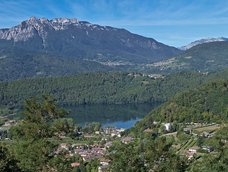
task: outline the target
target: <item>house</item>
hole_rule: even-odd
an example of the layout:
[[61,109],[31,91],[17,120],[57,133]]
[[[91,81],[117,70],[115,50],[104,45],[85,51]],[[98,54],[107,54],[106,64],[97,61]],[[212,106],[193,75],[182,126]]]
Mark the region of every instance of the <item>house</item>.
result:
[[103,129],[105,134],[109,135],[113,132],[114,128],[110,127],[105,128]]
[[202,132],[200,136],[207,138],[213,137],[214,133],[212,133],[204,131],[203,134]]
[[70,145],[66,143],[61,143],[58,147],[56,151],[55,150],[54,154],[60,154],[60,152],[65,152],[66,150],[69,154]]
[[195,153],[187,151],[186,154],[186,156],[189,158],[187,159],[192,159],[193,158]]
[[98,169],[98,172],[106,172],[108,170],[109,164],[111,161],[111,160],[104,158],[100,158],[100,165]]
[[198,136],[198,134],[193,132],[192,131],[192,135],[196,137]]
[[202,146],[202,149],[208,152],[209,153],[213,151],[215,149],[211,146]]
[[221,139],[221,142],[225,144],[228,142],[226,139]]
[[194,156],[197,152],[197,150],[200,148],[198,146],[194,146],[190,148],[189,148],[187,152],[186,151],[186,155],[188,158],[189,159],[193,158]]
[[153,121],[154,126],[155,125],[159,123],[157,121]]
[[95,134],[99,135],[100,133],[100,131],[95,131]]
[[98,168],[98,172],[108,172],[108,167],[110,166],[99,166]]
[[164,126],[166,131],[170,131],[171,129],[171,123],[165,123]]
[[145,133],[149,133],[153,131],[152,129],[148,128],[144,130]]
[[113,143],[110,141],[111,142],[107,142],[105,145],[104,144],[105,148],[110,148],[111,147]]
[[190,152],[196,153],[199,148],[198,146],[194,146],[190,148],[187,150]]
[[187,134],[192,134],[192,128],[184,128],[183,131]]
[[112,127],[107,127],[109,128],[105,128],[103,129],[105,134],[107,135],[111,135],[111,137],[116,137],[114,136],[121,137],[121,132],[125,131],[123,130],[125,129],[120,129]]
[[121,139],[122,143],[127,144],[134,141],[134,138],[133,138],[129,136],[125,137],[124,137]]
[[100,161],[100,165],[103,166],[108,166],[110,162],[110,160],[109,159],[101,158]]
[[126,130],[123,128],[116,128],[116,131],[119,132],[124,132]]
[[71,163],[71,167],[79,167],[80,165],[80,163],[78,162],[73,162],[75,163]]
[[5,123],[3,126],[4,127],[9,127],[14,126],[18,123],[14,120],[10,120],[6,122]]
[[69,150],[70,144],[65,143],[61,143],[59,147],[62,149]]

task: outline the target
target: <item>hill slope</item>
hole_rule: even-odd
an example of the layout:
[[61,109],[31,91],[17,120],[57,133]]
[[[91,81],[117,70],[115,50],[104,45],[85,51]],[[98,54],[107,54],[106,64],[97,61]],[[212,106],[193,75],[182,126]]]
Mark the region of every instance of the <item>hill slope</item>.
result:
[[152,112],[136,125],[137,128],[146,128],[152,126],[153,121],[172,122],[176,121],[177,122],[224,122],[228,120],[228,111],[227,107],[228,103],[228,79],[224,80],[217,80],[211,81],[197,88],[178,94],[173,98],[169,101]]
[[155,68],[159,69],[163,71],[175,71],[173,72],[180,71],[198,71],[207,72],[221,70],[227,68],[228,64],[228,44],[227,40],[222,42],[215,42],[207,43],[199,45],[193,47],[181,54],[173,58],[159,62],[152,64],[151,66]]
[[56,56],[45,53],[36,53],[27,51],[23,51],[22,49],[15,48],[10,50],[5,50],[0,49],[0,81],[20,79],[29,77],[52,76],[60,76],[76,74],[76,73],[104,71],[112,71],[113,68],[96,62],[77,59],[67,59],[60,56]]

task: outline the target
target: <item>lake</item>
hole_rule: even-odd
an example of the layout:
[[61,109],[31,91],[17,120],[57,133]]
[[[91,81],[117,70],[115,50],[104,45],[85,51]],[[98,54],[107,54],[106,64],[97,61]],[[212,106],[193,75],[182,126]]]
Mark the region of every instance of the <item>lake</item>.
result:
[[80,105],[72,107],[65,107],[70,113],[70,117],[75,119],[76,123],[82,126],[83,126],[87,123],[95,122],[99,122],[104,126],[112,126],[120,128],[126,128],[126,129],[131,127],[138,121],[147,115],[151,110],[159,105],[158,103],[156,104],[134,104],[108,105],[103,104],[91,105]]

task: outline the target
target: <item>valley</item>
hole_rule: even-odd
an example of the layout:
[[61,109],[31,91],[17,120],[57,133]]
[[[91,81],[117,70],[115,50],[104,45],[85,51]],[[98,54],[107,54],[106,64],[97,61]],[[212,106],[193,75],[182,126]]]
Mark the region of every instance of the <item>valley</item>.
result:
[[[228,171],[227,159],[228,155],[228,65],[228,39],[224,37],[207,38],[196,40],[180,48],[168,45],[149,37],[140,35],[123,28],[92,23],[74,18],[56,17],[58,18],[30,17],[6,28],[0,29],[0,171],[19,172],[151,172],[189,172]],[[178,38],[178,33],[173,33],[165,38],[166,33],[161,29],[163,40]],[[162,27],[157,23],[150,23],[148,27],[157,28],[172,27],[161,21]],[[136,30],[145,29],[143,21]]]

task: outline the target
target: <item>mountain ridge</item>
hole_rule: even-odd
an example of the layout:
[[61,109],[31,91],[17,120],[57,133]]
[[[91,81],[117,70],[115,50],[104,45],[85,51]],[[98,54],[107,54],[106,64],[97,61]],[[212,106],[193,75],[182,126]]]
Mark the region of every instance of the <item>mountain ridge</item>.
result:
[[14,27],[7,29],[0,29],[0,39],[3,41],[8,41],[11,46],[32,50],[41,51],[67,56],[84,59],[87,58],[94,60],[95,59],[101,59],[105,60],[110,59],[114,62],[116,59],[130,62],[143,63],[149,61],[156,61],[180,53],[181,51],[173,47],[161,43],[151,38],[147,38],[130,32],[124,29],[120,29],[107,26],[102,26],[84,21],[80,21],[76,19],[58,18],[49,20],[45,18],[40,19],[33,17],[31,18]]
[[151,64],[148,66],[159,69],[161,71],[165,72],[186,71],[192,71],[205,72],[216,71],[224,69],[226,69],[228,64],[228,41],[221,41],[217,42],[212,42],[200,44],[195,46],[172,58]]
[[223,37],[219,37],[217,38],[205,38],[197,40],[194,41],[189,44],[188,44],[184,46],[180,47],[180,49],[185,51],[193,47],[201,44],[213,42],[217,42],[228,41],[228,38]]

